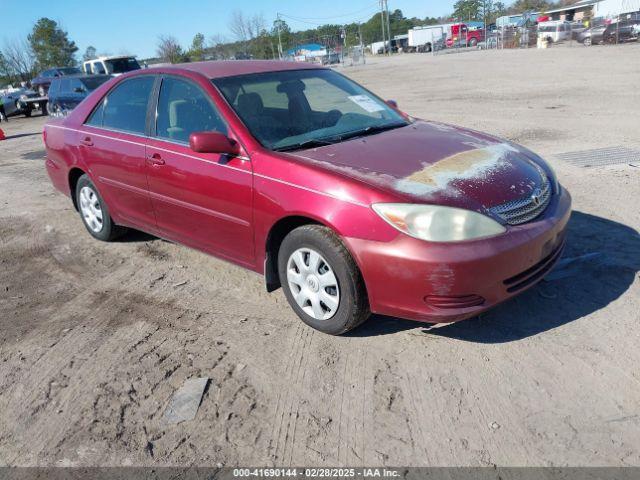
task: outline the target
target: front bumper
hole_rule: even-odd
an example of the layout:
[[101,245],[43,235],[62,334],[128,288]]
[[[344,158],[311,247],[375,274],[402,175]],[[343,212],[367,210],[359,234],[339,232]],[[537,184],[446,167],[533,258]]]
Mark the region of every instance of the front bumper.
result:
[[564,246],[566,226],[571,212],[571,198],[568,192],[561,188],[542,215],[531,222],[509,228],[506,233],[487,239],[446,244],[430,243],[400,234],[391,242],[378,242],[353,238],[345,239],[362,272],[368,292],[371,310],[376,313],[432,323],[453,322],[474,316],[523,291],[539,282],[560,257]]

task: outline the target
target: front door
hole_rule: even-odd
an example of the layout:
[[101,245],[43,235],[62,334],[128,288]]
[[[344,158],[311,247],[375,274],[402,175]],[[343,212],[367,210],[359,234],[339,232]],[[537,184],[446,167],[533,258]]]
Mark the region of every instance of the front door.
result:
[[189,137],[192,132],[203,131],[217,131],[230,135],[229,130],[210,97],[193,81],[166,75],[162,81],[158,97],[155,134],[149,141],[146,149],[148,185],[158,227],[166,237],[249,266],[253,265],[252,208],[252,172],[250,160],[225,155],[196,153],[189,148]]
[[90,166],[90,175],[105,201],[111,208],[114,219],[123,223],[141,228],[148,231],[155,231],[155,219],[147,188],[146,167],[145,163],[146,121],[148,106],[156,77],[152,75],[143,75],[124,81],[112,90],[94,111],[78,134],[78,141],[81,154]]

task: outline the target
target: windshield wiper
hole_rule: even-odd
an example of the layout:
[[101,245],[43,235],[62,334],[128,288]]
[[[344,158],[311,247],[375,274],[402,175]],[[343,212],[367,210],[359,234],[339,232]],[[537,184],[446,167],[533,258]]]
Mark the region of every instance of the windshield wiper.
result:
[[396,123],[386,124],[370,126],[364,128],[360,130],[349,132],[339,135],[339,141],[341,141],[357,137],[365,136],[370,135],[384,131],[402,127],[407,125],[407,123],[401,122]]
[[301,142],[283,146],[281,147],[275,148],[272,150],[281,152],[301,149],[305,148],[309,148],[330,145],[336,142],[327,140],[320,139],[310,139]]

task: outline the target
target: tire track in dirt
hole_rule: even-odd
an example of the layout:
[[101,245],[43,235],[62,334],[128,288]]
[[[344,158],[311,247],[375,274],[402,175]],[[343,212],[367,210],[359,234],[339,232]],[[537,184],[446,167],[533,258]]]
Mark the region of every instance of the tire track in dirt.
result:
[[[300,399],[304,394],[304,386],[301,381],[306,370],[306,362],[309,351],[308,345],[312,336],[309,327],[301,323],[296,326],[292,341],[290,342],[293,346],[286,365],[284,374],[278,388],[279,392],[276,403],[275,417],[278,422],[271,443],[273,449],[272,456],[275,463],[281,462],[288,457],[291,462],[294,446],[292,436],[295,431],[299,415]],[[287,449],[290,450],[287,456]]]

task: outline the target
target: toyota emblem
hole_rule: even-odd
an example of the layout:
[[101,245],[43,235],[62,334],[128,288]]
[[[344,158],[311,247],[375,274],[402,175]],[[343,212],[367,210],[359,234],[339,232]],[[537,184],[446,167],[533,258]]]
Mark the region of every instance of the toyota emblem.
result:
[[538,187],[532,194],[530,198],[531,198],[532,203],[536,206],[540,205],[541,199],[541,195],[542,193],[540,189]]

